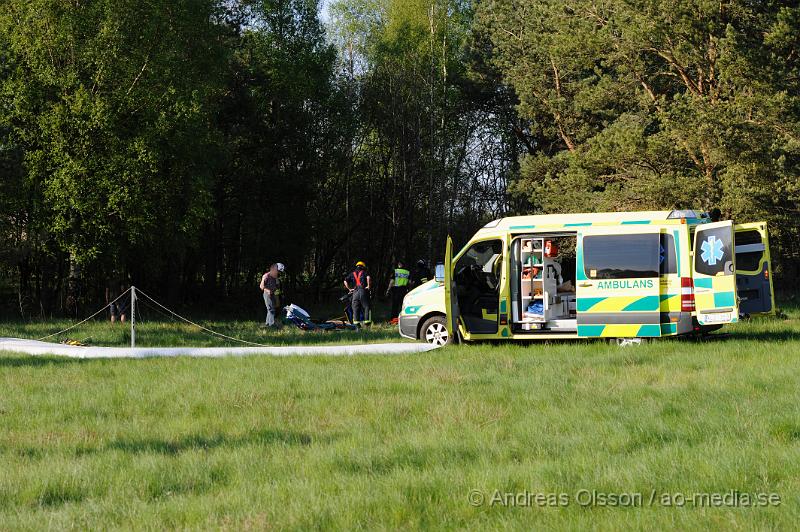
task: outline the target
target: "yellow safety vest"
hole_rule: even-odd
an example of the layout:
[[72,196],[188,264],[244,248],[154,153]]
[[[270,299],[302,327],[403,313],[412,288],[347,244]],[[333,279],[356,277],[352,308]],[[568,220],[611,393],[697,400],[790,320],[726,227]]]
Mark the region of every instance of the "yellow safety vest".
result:
[[408,285],[409,281],[410,271],[402,268],[397,268],[394,272],[395,277],[394,278],[394,286],[400,287],[404,287]]

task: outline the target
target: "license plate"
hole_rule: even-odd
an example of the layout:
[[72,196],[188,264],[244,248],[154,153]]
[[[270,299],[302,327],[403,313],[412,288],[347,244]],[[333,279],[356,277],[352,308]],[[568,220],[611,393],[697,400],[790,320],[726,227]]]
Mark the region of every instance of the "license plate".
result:
[[703,314],[703,323],[706,324],[727,323],[731,322],[731,312],[725,312],[726,313]]

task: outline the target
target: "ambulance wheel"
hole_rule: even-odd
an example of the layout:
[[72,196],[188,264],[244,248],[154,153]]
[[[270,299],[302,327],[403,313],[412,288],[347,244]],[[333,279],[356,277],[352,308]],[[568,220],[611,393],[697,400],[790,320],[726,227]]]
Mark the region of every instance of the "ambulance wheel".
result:
[[446,326],[446,318],[443,316],[433,316],[424,322],[420,330],[420,339],[430,344],[437,346],[443,346],[451,343],[451,338]]

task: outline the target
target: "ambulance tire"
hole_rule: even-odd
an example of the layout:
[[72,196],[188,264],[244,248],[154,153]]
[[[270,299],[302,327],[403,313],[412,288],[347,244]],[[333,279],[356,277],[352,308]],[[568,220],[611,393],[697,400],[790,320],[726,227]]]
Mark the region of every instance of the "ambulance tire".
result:
[[421,326],[419,336],[422,341],[441,347],[452,343],[451,338],[446,325],[446,316],[436,315],[426,320]]
[[712,333],[721,329],[724,325],[718,324],[716,325],[700,326],[700,330],[698,332],[699,336],[703,337],[707,337]]

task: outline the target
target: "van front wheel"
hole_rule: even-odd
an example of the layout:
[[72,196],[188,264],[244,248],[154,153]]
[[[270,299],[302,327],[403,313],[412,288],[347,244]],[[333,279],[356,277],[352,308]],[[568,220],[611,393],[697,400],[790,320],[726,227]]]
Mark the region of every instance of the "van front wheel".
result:
[[446,320],[444,316],[433,316],[424,322],[420,330],[420,339],[436,346],[443,346],[451,343],[451,338],[446,326]]

